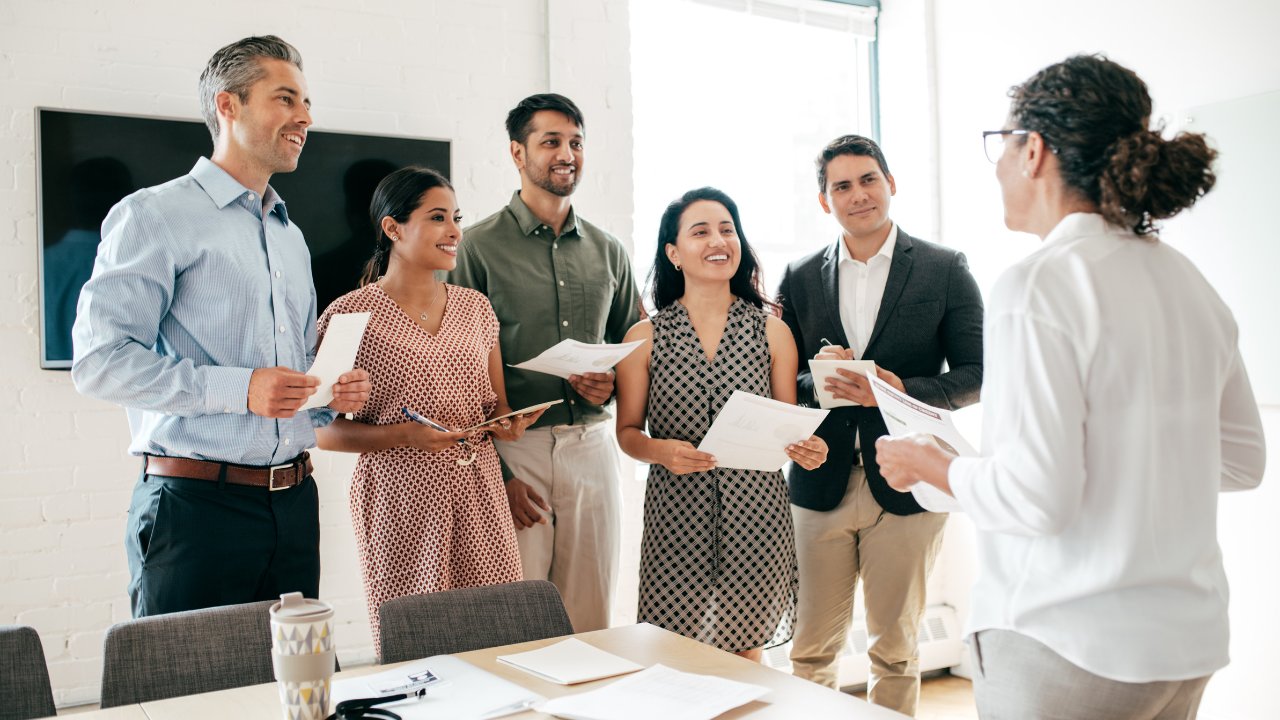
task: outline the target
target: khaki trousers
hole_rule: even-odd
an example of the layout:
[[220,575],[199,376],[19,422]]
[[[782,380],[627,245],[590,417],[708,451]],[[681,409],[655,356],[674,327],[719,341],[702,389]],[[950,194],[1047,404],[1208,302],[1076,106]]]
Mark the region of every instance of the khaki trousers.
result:
[[556,426],[528,430],[518,442],[495,442],[499,454],[516,477],[533,487],[552,509],[549,514],[539,509],[549,523],[516,531],[524,580],[549,579],[559,590],[576,633],[609,628],[620,555],[621,497],[618,450],[605,422],[582,426]]
[[1014,631],[992,629],[969,636],[970,649],[977,672],[973,679],[978,715],[984,720],[1193,720],[1196,716],[1203,693],[1211,676],[1182,681],[1127,683],[1107,679],[1091,673],[1071,663],[1040,642]]
[[884,512],[870,492],[862,466],[854,466],[846,492],[838,507],[824,513],[792,506],[799,571],[797,621],[791,658],[795,675],[836,689],[840,658],[852,620],[855,588],[860,577],[863,583],[870,658],[869,701],[908,715],[914,715],[919,699],[918,629],[926,607],[926,584],[940,546],[947,515],[926,512],[903,517]]

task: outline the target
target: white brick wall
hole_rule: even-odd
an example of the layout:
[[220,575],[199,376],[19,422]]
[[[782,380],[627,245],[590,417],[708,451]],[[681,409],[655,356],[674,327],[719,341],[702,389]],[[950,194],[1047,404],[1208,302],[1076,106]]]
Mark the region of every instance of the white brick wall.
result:
[[[196,79],[208,57],[225,43],[252,34],[276,33],[297,46],[304,56],[318,128],[445,138],[453,140],[453,176],[464,212],[474,221],[504,206],[519,180],[510,162],[502,120],[518,99],[550,88],[574,98],[586,114],[589,145],[584,185],[574,201],[580,212],[629,243],[632,224],[629,45],[626,0],[227,0],[217,3],[177,3],[154,0],[0,0],[0,624],[30,624],[40,632],[59,706],[95,701],[99,691],[102,635],[112,623],[129,619],[123,539],[129,494],[139,463],[125,452],[130,437],[123,410],[76,394],[67,373],[39,370],[34,106],[199,118]],[[338,607],[340,658],[347,665],[374,658],[347,510],[346,488],[355,457],[318,453],[322,532],[322,596]],[[637,553],[638,484],[629,482],[628,554]],[[619,605],[621,620],[634,612],[634,589]]]

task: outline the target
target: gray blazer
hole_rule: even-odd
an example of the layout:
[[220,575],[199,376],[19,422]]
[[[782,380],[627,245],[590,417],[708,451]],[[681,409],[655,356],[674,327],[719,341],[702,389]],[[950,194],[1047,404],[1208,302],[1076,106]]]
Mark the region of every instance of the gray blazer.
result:
[[[952,410],[978,402],[982,379],[982,345],[983,301],[963,253],[911,237],[899,228],[885,290],[870,340],[863,357],[900,376],[909,395],[930,405]],[[884,510],[900,516],[923,512],[910,493],[898,493],[886,484],[875,461],[875,439],[889,433],[878,408],[845,407],[833,409],[816,433],[829,445],[828,460],[812,472],[789,462],[786,473],[792,503],[808,510],[827,511],[836,507],[846,491],[851,468],[856,461],[854,447],[855,429],[861,432],[862,459],[872,494]],[[792,331],[801,359],[797,377],[799,404],[819,407],[807,361],[821,350],[823,337],[849,348],[839,313],[838,276],[839,248],[837,243],[788,265],[778,286],[783,319]]]

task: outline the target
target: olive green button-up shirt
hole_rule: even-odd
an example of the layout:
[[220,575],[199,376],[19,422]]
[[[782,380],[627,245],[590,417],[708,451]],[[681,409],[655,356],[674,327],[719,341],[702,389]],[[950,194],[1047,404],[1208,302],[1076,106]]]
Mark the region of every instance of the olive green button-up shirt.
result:
[[533,358],[566,338],[588,343],[619,343],[639,318],[639,297],[627,252],[617,238],[570,212],[558,237],[530,211],[516,191],[507,207],[464,230],[455,269],[448,274],[447,282],[479,291],[487,296],[500,323],[500,341],[507,398],[513,410],[556,399],[565,401],[548,409],[533,427],[589,424],[609,419],[608,411],[577,394],[567,381],[556,376],[509,367]]

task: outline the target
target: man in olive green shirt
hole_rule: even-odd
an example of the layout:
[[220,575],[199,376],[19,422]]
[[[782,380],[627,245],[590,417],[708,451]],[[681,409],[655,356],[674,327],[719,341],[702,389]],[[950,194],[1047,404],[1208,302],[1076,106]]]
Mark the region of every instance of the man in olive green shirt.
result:
[[569,200],[581,177],[583,154],[583,120],[580,110],[564,96],[547,94],[525,98],[506,118],[512,157],[521,174],[521,187],[507,207],[465,230],[455,267],[447,281],[486,293],[498,318],[508,404],[516,409],[556,399],[565,401],[548,409],[519,441],[497,444],[521,555],[524,579],[548,579],[558,587],[576,632],[608,628],[620,549],[621,499],[617,446],[605,421],[611,417],[605,409],[614,392],[614,373],[589,373],[568,379],[512,367],[567,339],[591,343],[619,343],[639,317],[639,299],[626,250],[615,237],[575,215]]

